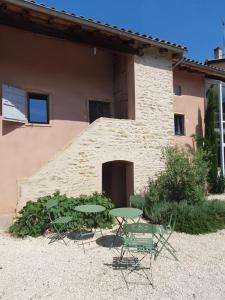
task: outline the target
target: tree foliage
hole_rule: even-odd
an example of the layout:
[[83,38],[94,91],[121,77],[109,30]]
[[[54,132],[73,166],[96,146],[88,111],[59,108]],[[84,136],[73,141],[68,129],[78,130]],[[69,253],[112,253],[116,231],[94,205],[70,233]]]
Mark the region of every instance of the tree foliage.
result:
[[208,182],[210,186],[211,192],[215,192],[217,188],[218,168],[218,135],[216,131],[215,132],[216,124],[216,113],[218,110],[218,98],[212,86],[211,85],[207,92],[207,96],[208,102],[206,111],[205,116],[205,129],[204,150],[206,151],[208,160],[209,167],[208,178]]

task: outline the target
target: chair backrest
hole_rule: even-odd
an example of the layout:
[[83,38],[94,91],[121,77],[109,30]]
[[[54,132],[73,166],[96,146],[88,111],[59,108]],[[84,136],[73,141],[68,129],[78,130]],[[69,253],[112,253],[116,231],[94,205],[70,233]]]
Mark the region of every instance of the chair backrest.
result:
[[175,214],[171,214],[169,222],[167,226],[170,230],[174,231],[176,223],[176,220],[177,218]]
[[51,211],[51,209],[58,206],[58,202],[60,202],[56,199],[51,199],[47,201],[45,205],[45,206],[49,220],[52,222],[53,221],[57,218],[61,216],[59,213],[53,213],[53,211]]
[[143,223],[135,223],[129,224],[125,223],[123,226],[124,231],[125,235],[134,234],[153,234],[157,233],[157,225],[153,224]]
[[145,199],[143,196],[139,195],[130,195],[129,200],[129,202],[130,206],[134,206],[142,209],[142,210],[144,209]]
[[47,210],[49,210],[54,207],[58,206],[58,200],[56,199],[51,199],[47,201],[45,206]]

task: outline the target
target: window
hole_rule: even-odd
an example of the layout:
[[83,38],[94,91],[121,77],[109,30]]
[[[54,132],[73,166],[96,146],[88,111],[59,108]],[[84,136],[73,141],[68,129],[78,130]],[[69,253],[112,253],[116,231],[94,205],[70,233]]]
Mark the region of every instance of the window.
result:
[[174,88],[174,95],[179,96],[183,95],[182,94],[182,90],[180,85],[175,85]]
[[49,103],[48,96],[44,95],[34,94],[28,94],[28,121],[29,123],[48,124],[49,122]]
[[95,121],[97,119],[101,117],[110,117],[110,103],[106,102],[98,101],[89,101],[89,122],[91,123]]
[[176,114],[174,116],[174,125],[175,135],[180,135],[178,136],[184,135],[184,115]]

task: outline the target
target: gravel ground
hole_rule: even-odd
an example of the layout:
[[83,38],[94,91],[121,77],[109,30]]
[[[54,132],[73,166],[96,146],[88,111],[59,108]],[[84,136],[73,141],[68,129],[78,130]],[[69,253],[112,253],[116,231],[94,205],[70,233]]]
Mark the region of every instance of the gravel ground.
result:
[[[48,244],[49,240],[45,237],[37,238],[15,239],[4,233],[0,234],[0,299],[108,299],[206,299],[216,300],[225,299],[225,230],[212,234],[196,236],[174,233],[171,238],[171,242],[177,250],[178,262],[173,259],[166,251],[153,263],[154,289],[146,281],[141,273],[134,273],[128,276],[128,272],[113,269],[111,265],[114,256],[118,256],[119,248],[108,248],[111,232],[105,232],[106,237],[98,239],[98,243],[85,244],[86,254],[81,246],[71,240],[67,247],[59,242]],[[127,277],[127,281],[138,280],[139,285],[130,284],[126,285],[123,276]]]
[[210,194],[207,196],[208,200],[218,200],[225,201],[225,193],[221,194]]

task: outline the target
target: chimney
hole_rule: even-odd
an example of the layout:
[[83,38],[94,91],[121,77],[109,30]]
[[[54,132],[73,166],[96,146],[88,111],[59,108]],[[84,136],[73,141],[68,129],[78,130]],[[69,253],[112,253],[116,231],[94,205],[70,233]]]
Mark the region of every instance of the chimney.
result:
[[214,59],[222,59],[223,57],[222,49],[219,47],[218,47],[214,49]]

